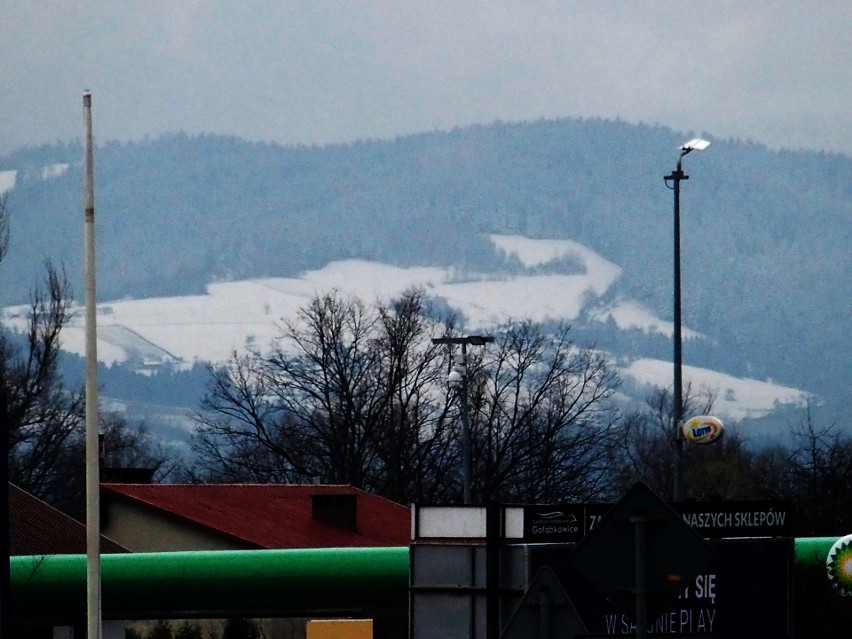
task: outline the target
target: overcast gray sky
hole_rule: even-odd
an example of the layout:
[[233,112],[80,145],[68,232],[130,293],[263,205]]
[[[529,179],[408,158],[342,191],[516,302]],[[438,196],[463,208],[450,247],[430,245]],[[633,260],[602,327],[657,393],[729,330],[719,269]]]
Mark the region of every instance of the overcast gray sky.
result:
[[0,154],[25,145],[74,140],[82,136],[82,91],[91,89],[96,140],[134,140],[171,131],[210,132],[284,144],[321,144],[380,138],[478,123],[566,117],[597,117],[666,125],[683,132],[749,139],[774,147],[821,149],[852,154],[852,3],[848,0],[639,0],[618,2],[566,1],[385,1],[318,2],[259,0],[157,0],[110,2],[103,0],[0,0]]

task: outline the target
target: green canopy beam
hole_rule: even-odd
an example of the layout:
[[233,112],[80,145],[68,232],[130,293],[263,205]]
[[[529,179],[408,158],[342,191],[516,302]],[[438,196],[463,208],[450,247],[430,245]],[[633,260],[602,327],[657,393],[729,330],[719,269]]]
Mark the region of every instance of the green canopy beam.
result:
[[[249,615],[306,616],[407,607],[409,556],[407,547],[291,550],[208,551],[114,554],[102,556],[102,589],[104,618],[172,618],[238,614]],[[17,614],[32,615],[46,608],[57,614],[75,614],[86,609],[86,557],[82,555],[14,556],[11,561],[13,606]]]
[[796,564],[812,566],[817,565],[824,566],[827,560],[828,554],[832,546],[840,537],[812,537],[810,538],[796,538],[795,542],[794,555]]
[[[326,616],[336,614],[361,614],[370,615],[407,610],[409,579],[409,547],[326,549],[165,552],[102,555],[103,618],[172,618],[240,615],[247,616]],[[80,616],[86,609],[86,555],[12,556],[11,571],[13,604],[16,615],[36,617],[50,611],[52,616]],[[829,550],[838,537],[795,538],[794,555],[796,565],[824,566]]]

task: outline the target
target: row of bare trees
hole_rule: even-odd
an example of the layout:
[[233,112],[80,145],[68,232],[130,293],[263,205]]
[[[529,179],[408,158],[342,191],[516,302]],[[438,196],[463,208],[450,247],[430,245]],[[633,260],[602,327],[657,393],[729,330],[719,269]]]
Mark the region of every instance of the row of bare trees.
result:
[[[453,316],[438,318],[423,291],[411,290],[392,303],[367,306],[360,300],[333,293],[314,298],[295,320],[285,323],[270,350],[235,353],[227,367],[213,371],[192,444],[197,454],[195,477],[198,481],[331,482],[355,485],[404,503],[455,502],[462,498],[460,397],[447,384],[447,374],[458,355],[431,338],[458,334]],[[501,327],[492,344],[472,350],[467,365],[474,499],[533,503],[614,499],[639,479],[671,499],[674,457],[671,391],[654,389],[639,409],[615,401],[619,380],[611,364],[593,348],[573,345],[567,326],[550,329],[523,320]],[[688,499],[794,499],[800,534],[833,534],[852,526],[852,438],[832,426],[817,426],[809,405],[803,421],[792,425],[793,443],[750,448],[732,429],[717,445],[685,447]],[[715,396],[712,392],[686,387],[684,401],[687,414],[711,414]]]
[[[684,448],[688,498],[697,500],[776,499],[792,501],[794,534],[801,536],[816,536],[846,534],[852,530],[852,437],[835,422],[822,424],[816,420],[812,403],[808,402],[800,419],[787,424],[787,443],[782,436],[774,442],[757,447],[749,446],[746,438],[732,429],[721,439],[709,446],[689,446]],[[636,480],[645,481],[664,497],[671,498],[674,461],[671,392],[658,388],[648,396],[644,410],[632,411],[622,417],[624,436],[619,465],[621,478],[617,483],[623,487]],[[712,412],[714,392],[693,393],[688,387],[684,399],[688,414],[707,414]]]
[[[235,481],[314,481],[345,483],[371,490],[402,502],[457,500],[462,493],[460,398],[445,383],[455,353],[431,339],[454,332],[454,318],[436,319],[422,290],[410,290],[394,302],[367,307],[362,301],[333,293],[315,298],[296,320],[282,325],[282,334],[268,352],[235,353],[228,366],[213,373],[194,441],[205,479]],[[613,407],[609,402],[619,382],[603,358],[591,349],[573,346],[566,326],[551,333],[528,321],[506,325],[489,348],[478,350],[469,358],[467,369],[474,494],[478,499],[553,500],[589,497],[607,488],[606,463],[616,445]]]

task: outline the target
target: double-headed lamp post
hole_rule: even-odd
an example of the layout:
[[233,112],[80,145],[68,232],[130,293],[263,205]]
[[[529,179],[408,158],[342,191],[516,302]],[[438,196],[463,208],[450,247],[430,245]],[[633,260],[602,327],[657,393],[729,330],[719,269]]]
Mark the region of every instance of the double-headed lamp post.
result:
[[453,365],[446,381],[451,388],[458,390],[461,400],[462,434],[462,468],[463,490],[463,502],[467,504],[471,503],[471,449],[470,422],[468,404],[467,345],[481,346],[494,341],[494,336],[470,335],[468,336],[432,338],[432,344],[438,344],[461,345],[462,358],[460,365]]
[[663,178],[667,186],[671,181],[674,195],[674,308],[673,362],[674,368],[673,393],[673,420],[675,432],[674,496],[675,502],[684,498],[683,440],[681,433],[681,423],[683,418],[682,373],[681,285],[680,262],[680,181],[690,179],[682,170],[682,158],[693,151],[703,151],[710,145],[709,141],[697,138],[681,145],[676,170]]

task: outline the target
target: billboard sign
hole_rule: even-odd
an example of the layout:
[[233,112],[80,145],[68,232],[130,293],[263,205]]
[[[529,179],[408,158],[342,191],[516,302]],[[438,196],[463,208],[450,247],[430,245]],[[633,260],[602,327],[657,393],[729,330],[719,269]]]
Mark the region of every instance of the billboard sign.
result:
[[671,505],[694,530],[706,538],[745,537],[771,537],[790,536],[792,532],[791,504],[789,500],[739,500],[733,501],[681,502]]
[[[792,560],[792,539],[731,539],[710,541],[715,551],[713,557],[703,569],[681,583],[680,592],[655,607],[647,620],[647,631],[652,636],[676,635],[725,637],[729,639],[789,639],[792,626],[789,589]],[[603,592],[576,569],[569,557],[571,550],[568,546],[535,546],[530,549],[529,573],[534,574],[546,565],[553,570],[591,635],[627,636],[636,634],[634,605],[624,597],[614,597]]]
[[613,504],[598,503],[588,504],[562,504],[534,506],[524,506],[524,527],[523,540],[528,543],[571,543],[580,541],[593,530]]
[[723,435],[724,431],[723,423],[718,418],[711,416],[695,416],[683,423],[682,429],[684,437],[687,441],[697,444],[706,444],[715,442]]
[[[746,537],[769,537],[788,536],[792,534],[791,504],[789,500],[739,500],[735,501],[676,502],[669,505],[684,518],[684,522],[705,538]],[[527,543],[576,543],[585,538],[597,525],[612,507],[612,503],[591,503],[587,504],[555,504],[523,507],[523,541]]]

